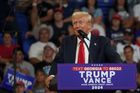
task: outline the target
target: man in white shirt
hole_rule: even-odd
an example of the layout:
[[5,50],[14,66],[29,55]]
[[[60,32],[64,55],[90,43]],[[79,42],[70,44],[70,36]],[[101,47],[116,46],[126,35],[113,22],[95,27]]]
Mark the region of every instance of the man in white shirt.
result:
[[42,61],[43,51],[44,47],[49,43],[53,43],[52,44],[54,43],[50,42],[49,41],[52,36],[51,33],[52,33],[50,29],[49,29],[47,25],[41,25],[38,30],[39,32],[38,33],[39,37],[38,35],[39,39],[40,40],[32,44],[29,50],[29,58],[31,63],[34,64],[38,63],[38,62]]
[[140,22],[140,3],[138,4],[136,4],[133,9],[134,15],[134,16],[136,19],[136,20]]

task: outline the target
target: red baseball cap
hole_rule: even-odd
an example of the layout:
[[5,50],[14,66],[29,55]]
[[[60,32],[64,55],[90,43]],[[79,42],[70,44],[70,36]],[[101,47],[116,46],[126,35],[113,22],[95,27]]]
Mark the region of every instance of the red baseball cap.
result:
[[17,81],[16,84],[16,86],[24,86],[25,88],[25,85],[23,81]]
[[57,12],[63,13],[63,9],[61,8],[55,8],[54,12],[56,13]]
[[112,21],[114,19],[121,20],[121,16],[118,14],[114,14],[112,18]]

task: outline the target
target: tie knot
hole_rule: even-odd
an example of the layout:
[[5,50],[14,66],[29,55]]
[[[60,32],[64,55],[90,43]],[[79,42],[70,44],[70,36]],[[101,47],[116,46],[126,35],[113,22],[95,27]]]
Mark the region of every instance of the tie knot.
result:
[[79,44],[83,44],[84,43],[83,40],[80,40]]

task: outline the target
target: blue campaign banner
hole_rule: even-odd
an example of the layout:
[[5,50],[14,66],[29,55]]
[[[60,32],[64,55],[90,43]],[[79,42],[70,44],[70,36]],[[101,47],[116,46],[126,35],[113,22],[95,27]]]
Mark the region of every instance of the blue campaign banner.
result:
[[[24,83],[26,90],[31,90],[35,81],[35,78],[24,74],[19,72],[16,72],[16,82],[21,81]],[[5,88],[12,91],[13,90],[14,78],[14,70],[12,69],[8,69],[6,73],[2,82],[1,87]]]
[[110,90],[117,89],[136,89],[137,85],[136,84],[136,65],[134,64],[83,64],[85,65],[77,64],[58,64],[57,67],[57,76],[58,86],[58,90],[91,90],[106,89]]

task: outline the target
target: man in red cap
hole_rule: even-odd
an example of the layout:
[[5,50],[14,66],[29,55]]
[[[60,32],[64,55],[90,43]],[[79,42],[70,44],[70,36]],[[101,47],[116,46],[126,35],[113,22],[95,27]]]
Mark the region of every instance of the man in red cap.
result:
[[111,44],[115,47],[117,44],[117,43],[122,41],[123,39],[123,29],[121,25],[121,20],[122,22],[121,16],[118,14],[114,14],[113,16],[110,24],[111,24],[109,28],[108,30],[107,28],[107,38],[108,36],[111,40]]

